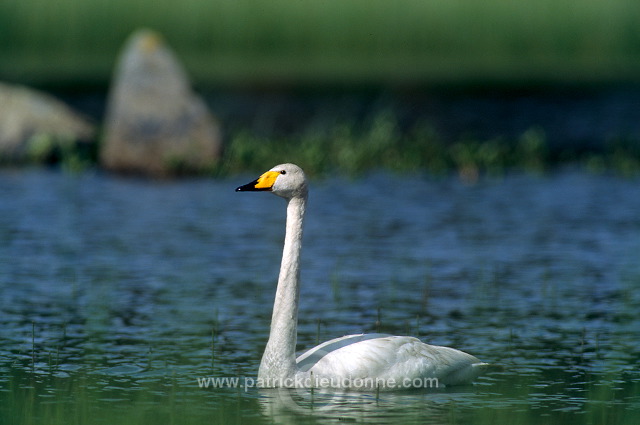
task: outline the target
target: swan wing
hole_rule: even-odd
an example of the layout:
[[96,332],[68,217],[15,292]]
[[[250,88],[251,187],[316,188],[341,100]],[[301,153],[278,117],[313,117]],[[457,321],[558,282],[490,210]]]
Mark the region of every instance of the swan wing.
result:
[[316,376],[351,380],[359,378],[375,377],[384,380],[393,380],[397,383],[407,383],[417,378],[436,378],[439,384],[452,385],[470,382],[482,372],[486,364],[481,362],[474,356],[452,348],[429,345],[414,337],[379,334],[360,334],[346,336],[328,341],[309,350],[297,358],[298,369],[303,372],[312,373]]

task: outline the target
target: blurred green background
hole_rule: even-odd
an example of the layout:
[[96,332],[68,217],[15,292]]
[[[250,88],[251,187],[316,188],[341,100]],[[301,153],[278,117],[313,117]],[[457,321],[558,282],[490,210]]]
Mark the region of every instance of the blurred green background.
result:
[[0,79],[44,86],[107,85],[119,50],[128,35],[137,28],[149,27],[162,33],[184,63],[196,83],[202,87],[303,85],[351,85],[518,84],[586,84],[638,82],[640,78],[640,3],[636,0],[546,0],[528,1],[506,0],[329,0],[313,1],[291,0],[154,0],[3,0],[0,4]]
[[[445,170],[503,170],[514,165],[538,170],[550,164],[578,161],[597,171],[612,167],[626,174],[640,172],[640,129],[637,108],[640,91],[640,0],[325,0],[313,1],[291,0],[155,0],[1,0],[0,5],[0,81],[31,85],[56,94],[99,123],[114,66],[127,37],[144,26],[161,33],[184,65],[197,91],[204,94],[225,129],[225,157],[215,173],[263,169],[264,163],[294,161],[315,172],[336,168],[352,172],[373,168]],[[88,162],[94,162],[96,147]]]

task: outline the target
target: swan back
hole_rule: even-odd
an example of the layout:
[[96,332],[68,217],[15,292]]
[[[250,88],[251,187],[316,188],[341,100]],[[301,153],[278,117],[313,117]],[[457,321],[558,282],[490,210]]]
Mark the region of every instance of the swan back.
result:
[[315,376],[326,377],[337,377],[341,379],[374,377],[386,382],[405,383],[422,378],[436,378],[439,385],[452,385],[468,383],[481,374],[487,365],[468,353],[447,347],[428,345],[413,337],[382,334],[360,334],[346,336],[328,341],[313,348],[299,356],[296,361],[299,371],[308,373],[312,372]]

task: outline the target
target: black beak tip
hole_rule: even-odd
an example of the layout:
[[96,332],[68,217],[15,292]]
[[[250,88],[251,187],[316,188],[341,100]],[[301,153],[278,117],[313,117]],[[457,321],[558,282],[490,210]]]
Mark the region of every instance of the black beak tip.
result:
[[267,191],[271,191],[271,188],[256,188],[257,183],[258,185],[258,180],[249,183],[238,187],[234,190],[237,192],[252,192]]
[[235,189],[236,192],[253,191],[257,191],[257,189],[255,187],[256,183],[257,185],[257,180],[241,186],[240,186]]

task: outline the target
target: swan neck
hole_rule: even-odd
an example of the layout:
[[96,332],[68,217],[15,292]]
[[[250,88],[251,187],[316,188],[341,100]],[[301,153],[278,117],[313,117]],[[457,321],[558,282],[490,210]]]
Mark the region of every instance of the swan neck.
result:
[[297,327],[299,292],[300,257],[304,216],[306,205],[306,193],[305,196],[294,197],[288,200],[285,238],[282,259],[273,310],[270,335],[262,360],[258,377],[276,379],[290,377],[296,372],[295,351],[297,336]]

